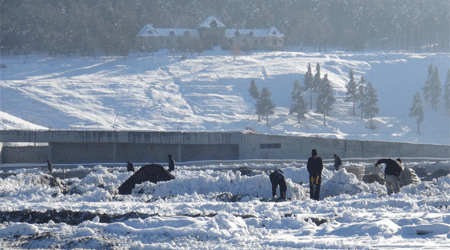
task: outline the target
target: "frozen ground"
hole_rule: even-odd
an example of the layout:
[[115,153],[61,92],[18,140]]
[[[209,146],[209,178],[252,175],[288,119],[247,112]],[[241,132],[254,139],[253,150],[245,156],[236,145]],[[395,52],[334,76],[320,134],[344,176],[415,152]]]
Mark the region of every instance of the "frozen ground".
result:
[[[137,186],[131,195],[119,195],[116,190],[131,174],[122,166],[95,166],[92,173],[81,179],[75,178],[67,179],[56,186],[48,185],[47,176],[38,169],[26,169],[13,170],[17,175],[0,180],[0,216],[3,222],[0,226],[0,249],[64,249],[71,248],[94,249],[326,249],[447,249],[450,245],[450,175],[433,181],[403,187],[398,195],[387,196],[385,187],[377,183],[369,184],[358,181],[355,175],[342,170],[335,172],[324,170],[320,201],[310,200],[306,164],[283,164],[253,163],[225,166],[233,170],[223,170],[223,165],[215,164],[202,167],[188,166],[178,166],[174,173],[176,180],[155,184],[146,182]],[[286,172],[288,190],[287,195],[288,201],[278,201],[271,199],[271,188],[267,169],[282,168]],[[409,162],[406,167],[434,165],[448,166],[450,162]],[[252,168],[250,175],[242,175],[238,168]]]
[[[1,63],[7,67],[0,69],[0,129],[69,129],[187,131],[225,131],[252,129],[260,133],[329,137],[346,139],[396,141],[450,145],[450,118],[445,113],[442,97],[436,112],[425,102],[425,118],[421,126],[421,135],[417,133],[416,118],[408,117],[414,96],[425,84],[429,64],[438,67],[442,85],[450,65],[449,53],[411,53],[376,51],[368,52],[346,52],[329,49],[329,52],[297,51],[293,49],[281,52],[270,52],[260,51],[238,56],[235,61],[227,51],[206,51],[200,55],[187,53],[184,60],[181,54],[169,55],[163,50],[154,55],[130,54],[127,58],[119,57],[49,57],[41,55],[17,56],[1,56]],[[324,127],[322,114],[315,113],[315,93],[313,100],[314,108],[299,125],[293,115],[288,115],[293,82],[298,79],[302,85],[308,62],[314,75],[317,62],[321,65],[321,76],[327,73],[333,87],[336,101]],[[355,80],[359,81],[362,75],[377,91],[379,112],[374,119],[375,130],[368,129],[369,119],[360,119],[360,109],[352,116],[352,104],[344,101],[349,70],[355,71]],[[255,100],[247,93],[252,78],[260,90],[266,86],[272,93],[271,98],[277,107],[275,114],[269,117],[269,127],[264,120],[258,122],[255,114]],[[309,92],[304,92],[304,97],[309,103]]]

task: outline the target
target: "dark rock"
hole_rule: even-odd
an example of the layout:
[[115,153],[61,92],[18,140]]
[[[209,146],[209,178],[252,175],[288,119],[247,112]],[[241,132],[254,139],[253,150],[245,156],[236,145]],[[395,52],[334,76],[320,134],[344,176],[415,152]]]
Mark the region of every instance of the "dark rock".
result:
[[162,181],[169,181],[175,179],[175,177],[161,166],[162,165],[156,164],[151,164],[142,167],[125,181],[118,189],[120,194],[131,194],[132,190],[134,189],[136,184],[140,184],[146,181],[149,181],[155,183]]
[[438,170],[434,172],[434,173],[423,179],[423,181],[432,181],[433,179],[437,179],[441,177],[448,176],[446,175],[450,174],[450,171],[443,169],[438,169]]
[[378,183],[383,185],[385,182],[385,181],[384,177],[379,174],[371,174],[369,175],[364,175],[363,180],[363,182],[367,183],[371,183],[378,182]]
[[427,172],[425,167],[418,167],[415,169],[415,173],[416,173],[418,177],[423,178],[428,177],[430,174]]

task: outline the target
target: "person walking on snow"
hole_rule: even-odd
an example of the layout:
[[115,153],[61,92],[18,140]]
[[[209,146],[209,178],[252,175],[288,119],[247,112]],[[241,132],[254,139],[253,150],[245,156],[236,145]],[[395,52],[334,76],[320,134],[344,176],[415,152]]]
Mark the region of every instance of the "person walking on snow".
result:
[[310,185],[310,198],[315,200],[319,200],[321,182],[321,178],[323,167],[323,163],[321,157],[319,157],[316,149],[312,149],[312,155],[308,160],[307,165],[307,169],[309,173]]
[[171,154],[168,155],[169,161],[169,168],[168,170],[169,172],[174,171],[175,163],[174,159],[173,159]]
[[388,158],[384,158],[386,159],[381,159],[376,162],[375,164],[376,168],[380,164],[384,163],[386,165],[385,170],[385,174],[386,184],[387,194],[389,195],[393,193],[398,193],[400,190],[400,185],[398,177],[403,170],[402,160],[399,157],[395,160]]
[[272,197],[275,198],[277,187],[280,186],[280,198],[284,200],[286,200],[286,195],[287,187],[285,179],[285,175],[283,171],[279,169],[277,169],[269,175],[270,180],[272,184]]
[[337,154],[334,154],[334,166],[336,171],[338,171],[340,166],[342,165],[342,161],[341,160]]

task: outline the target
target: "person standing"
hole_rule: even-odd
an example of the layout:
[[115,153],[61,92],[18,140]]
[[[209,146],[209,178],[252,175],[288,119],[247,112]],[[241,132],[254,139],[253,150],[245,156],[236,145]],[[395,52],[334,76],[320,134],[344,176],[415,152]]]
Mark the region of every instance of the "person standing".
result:
[[134,164],[132,162],[128,161],[127,162],[127,171],[130,172],[130,171],[133,172],[135,171]]
[[52,174],[52,163],[48,160],[47,159],[47,163],[49,174]]
[[169,172],[174,171],[175,163],[174,159],[173,159],[171,154],[168,155],[169,161],[169,168],[168,170]]
[[383,163],[386,165],[385,170],[385,174],[386,184],[387,194],[389,195],[393,193],[398,193],[400,190],[400,185],[398,177],[403,170],[402,162],[401,158],[396,158],[398,159],[394,160],[390,158],[384,158],[386,159],[381,159],[376,162],[374,166],[378,167],[378,165]]
[[342,162],[340,158],[337,154],[334,154],[334,166],[336,171],[338,171],[340,166],[342,165]]
[[321,182],[321,178],[323,167],[323,163],[321,157],[319,157],[316,149],[312,149],[312,155],[308,160],[307,165],[307,169],[309,173],[310,185],[310,198],[315,200],[319,200]]
[[286,195],[287,187],[285,179],[285,175],[283,171],[279,169],[277,169],[269,175],[270,180],[272,184],[272,197],[275,198],[277,187],[280,186],[280,198],[284,200],[286,200]]

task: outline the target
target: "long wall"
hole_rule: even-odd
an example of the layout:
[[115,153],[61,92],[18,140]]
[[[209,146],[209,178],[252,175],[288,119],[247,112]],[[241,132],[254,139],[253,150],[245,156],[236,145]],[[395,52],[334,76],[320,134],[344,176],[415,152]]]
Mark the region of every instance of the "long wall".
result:
[[329,159],[333,158],[333,154],[337,154],[342,158],[360,158],[383,157],[421,157],[444,158],[450,158],[450,146],[442,145],[405,143],[395,142],[372,141],[346,140],[329,138],[286,136],[263,135],[253,134],[249,134],[243,136],[239,149],[240,159],[306,159],[311,156],[312,149],[316,149],[321,157],[325,159]]
[[47,142],[49,147],[24,147],[18,148],[4,147],[2,154],[2,163],[17,163],[42,162],[49,158],[53,163],[87,163],[110,162],[166,162],[168,153],[172,155],[176,161],[219,160],[258,159],[306,159],[311,155],[311,151],[314,147],[324,159],[331,159],[336,152],[341,158],[401,157],[417,157],[450,158],[450,145],[419,144],[376,141],[345,140],[329,138],[250,134],[246,134],[239,132],[157,132],[135,131],[72,131],[68,130],[48,131],[28,131],[4,130],[0,133],[0,142]]

